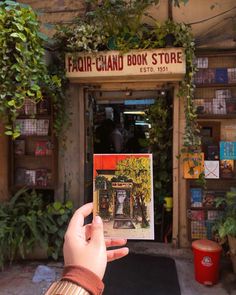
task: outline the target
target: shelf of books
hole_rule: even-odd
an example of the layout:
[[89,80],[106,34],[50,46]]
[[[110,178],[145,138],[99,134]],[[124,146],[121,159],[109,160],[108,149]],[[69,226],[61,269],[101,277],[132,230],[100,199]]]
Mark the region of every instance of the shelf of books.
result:
[[232,186],[236,187],[236,83],[236,51],[231,54],[217,56],[217,53],[213,54],[199,56],[196,60],[196,64],[198,71],[195,77],[195,85],[196,85],[194,102],[198,116],[202,141],[202,149],[204,160],[203,171],[205,175],[206,185],[204,189],[198,186],[196,179],[188,179],[188,190],[189,194],[188,209],[189,226],[190,240],[199,239],[203,238],[214,239],[213,225],[225,209],[216,207],[217,198],[224,197],[226,193]]
[[43,100],[36,105],[35,103],[28,99],[26,99],[25,104],[21,111],[19,116],[16,121],[16,125],[19,129],[21,134],[18,138],[12,141],[12,188],[15,189],[25,186],[32,188],[43,189],[53,189],[56,181],[56,144],[52,129],[53,122],[51,109],[50,108],[50,102],[47,100]]

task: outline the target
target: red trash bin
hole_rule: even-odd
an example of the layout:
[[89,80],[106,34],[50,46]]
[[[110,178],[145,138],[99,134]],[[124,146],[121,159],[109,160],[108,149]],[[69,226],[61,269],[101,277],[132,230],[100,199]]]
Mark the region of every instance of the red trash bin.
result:
[[212,285],[217,283],[219,279],[219,267],[220,257],[222,249],[220,245],[218,243],[205,239],[201,240],[197,240],[192,243],[193,252],[194,254],[194,261],[195,279],[200,283],[206,285]]

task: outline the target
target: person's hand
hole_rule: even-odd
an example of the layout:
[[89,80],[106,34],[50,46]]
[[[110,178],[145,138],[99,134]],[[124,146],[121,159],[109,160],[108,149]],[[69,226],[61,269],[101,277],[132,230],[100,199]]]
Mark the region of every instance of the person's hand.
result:
[[73,216],[69,224],[68,228],[66,232],[63,250],[65,266],[70,265],[76,265],[84,267],[95,273],[101,280],[104,275],[107,263],[107,262],[115,260],[123,257],[128,254],[129,250],[127,247],[119,248],[111,250],[105,249],[108,247],[121,246],[125,245],[127,241],[124,239],[104,239],[103,226],[102,220],[99,216],[95,216],[92,223],[84,226],[84,220],[88,215],[92,213],[93,207],[93,203],[88,203],[83,206],[76,211]]

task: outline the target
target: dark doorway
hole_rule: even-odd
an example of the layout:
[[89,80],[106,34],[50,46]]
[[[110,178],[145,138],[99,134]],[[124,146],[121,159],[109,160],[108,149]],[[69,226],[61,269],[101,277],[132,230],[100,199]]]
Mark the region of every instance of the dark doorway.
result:
[[[167,211],[165,207],[165,197],[172,197],[172,115],[173,111],[172,106],[172,91],[161,90],[147,91],[94,91],[88,92],[88,109],[85,113],[87,122],[86,133],[86,137],[87,167],[85,172],[85,176],[87,180],[87,192],[92,199],[92,187],[91,183],[92,176],[91,171],[93,154],[122,153],[132,154],[133,153],[153,153],[153,159],[154,188],[155,224],[155,240],[161,242],[171,242],[172,232],[172,210]],[[158,137],[158,142],[151,146],[149,140],[151,132],[158,132],[158,123],[164,131],[162,135]],[[166,119],[164,123],[162,114],[160,112],[161,106],[167,109]],[[156,108],[157,116],[150,116],[150,111]],[[166,145],[167,140],[170,144]],[[155,124],[155,130],[152,129]]]

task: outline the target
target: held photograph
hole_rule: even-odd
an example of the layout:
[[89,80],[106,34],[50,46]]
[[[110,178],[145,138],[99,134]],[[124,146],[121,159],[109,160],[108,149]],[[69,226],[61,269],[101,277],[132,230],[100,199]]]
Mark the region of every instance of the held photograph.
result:
[[106,237],[116,238],[137,239],[146,239],[150,240],[154,239],[153,199],[152,154],[94,154],[93,184],[94,215],[99,215],[103,219],[104,225],[104,233]]

